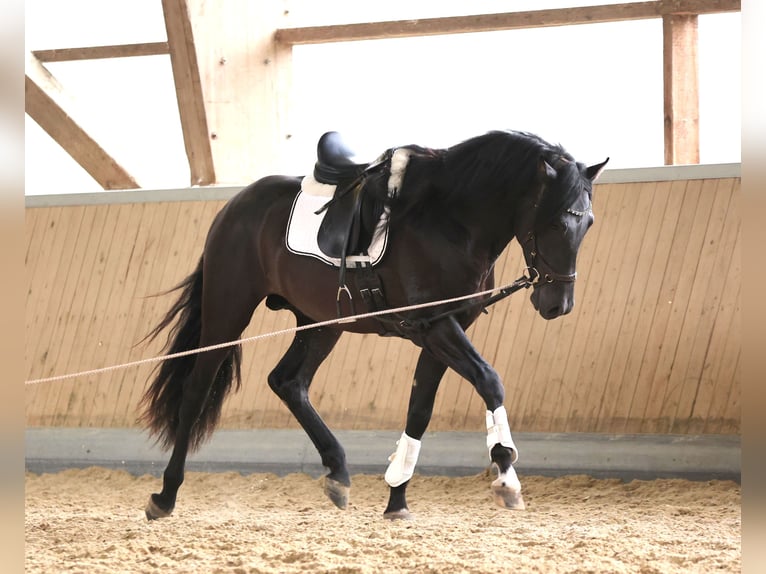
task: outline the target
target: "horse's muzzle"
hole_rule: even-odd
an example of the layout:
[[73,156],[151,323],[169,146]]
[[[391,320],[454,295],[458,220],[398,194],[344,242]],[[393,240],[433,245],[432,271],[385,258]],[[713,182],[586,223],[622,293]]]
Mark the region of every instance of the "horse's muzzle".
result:
[[535,309],[544,319],[549,320],[568,314],[573,309],[574,303],[572,284],[552,283],[541,284],[539,288],[535,289],[531,295],[530,299]]

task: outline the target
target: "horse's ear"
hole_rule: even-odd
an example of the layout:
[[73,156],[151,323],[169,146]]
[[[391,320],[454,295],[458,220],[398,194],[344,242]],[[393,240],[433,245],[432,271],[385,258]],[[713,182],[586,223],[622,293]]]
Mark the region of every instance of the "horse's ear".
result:
[[590,166],[586,168],[586,176],[591,182],[595,182],[602,172],[605,166],[608,162],[610,158],[608,156],[605,161],[601,163]]
[[557,172],[544,158],[540,158],[539,169],[540,176],[544,180],[554,180],[557,176]]

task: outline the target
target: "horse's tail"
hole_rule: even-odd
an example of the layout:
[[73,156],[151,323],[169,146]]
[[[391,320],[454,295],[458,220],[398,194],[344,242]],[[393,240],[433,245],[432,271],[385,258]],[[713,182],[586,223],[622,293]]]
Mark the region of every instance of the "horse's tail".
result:
[[[140,402],[141,414],[138,421],[146,426],[151,434],[164,449],[170,448],[175,442],[184,385],[192,371],[196,360],[196,353],[162,361],[154,370],[152,379]],[[167,293],[180,290],[180,296],[161,320],[143,340],[153,340],[161,331],[172,325],[164,350],[168,355],[198,348],[200,343],[202,308],[202,285],[203,281],[202,258],[195,271]],[[235,381],[237,389],[241,383],[241,345],[230,347],[215,377],[199,418],[192,428],[189,441],[190,452],[196,450],[210,435],[219,421],[223,402]]]

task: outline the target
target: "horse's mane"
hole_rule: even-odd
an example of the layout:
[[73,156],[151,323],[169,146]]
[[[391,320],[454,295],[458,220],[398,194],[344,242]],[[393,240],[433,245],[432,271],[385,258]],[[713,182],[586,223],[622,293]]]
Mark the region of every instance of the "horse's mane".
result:
[[400,192],[401,206],[406,212],[421,207],[438,206],[445,209],[484,202],[487,206],[495,194],[513,194],[517,200],[525,194],[539,192],[541,158],[557,171],[559,185],[548,187],[548,192],[535,199],[537,223],[546,222],[576,201],[582,191],[578,163],[559,145],[552,145],[535,134],[513,131],[492,131],[444,149],[429,149],[416,146],[406,146],[413,151]]

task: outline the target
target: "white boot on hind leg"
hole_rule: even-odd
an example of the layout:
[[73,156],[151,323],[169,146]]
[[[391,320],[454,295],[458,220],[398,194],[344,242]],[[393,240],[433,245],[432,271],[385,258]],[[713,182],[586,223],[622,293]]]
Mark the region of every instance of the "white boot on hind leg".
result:
[[399,486],[410,479],[413,475],[421,447],[421,441],[408,436],[405,432],[401,436],[397,443],[397,449],[389,458],[390,463],[385,474],[385,479],[389,486],[394,487]]

